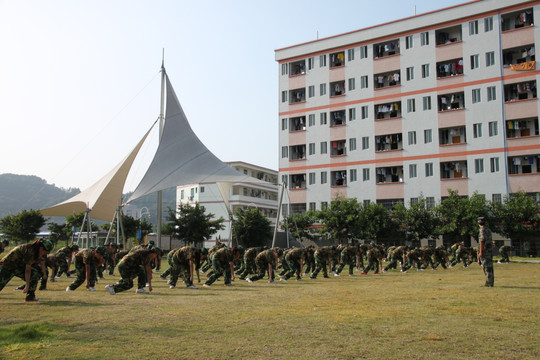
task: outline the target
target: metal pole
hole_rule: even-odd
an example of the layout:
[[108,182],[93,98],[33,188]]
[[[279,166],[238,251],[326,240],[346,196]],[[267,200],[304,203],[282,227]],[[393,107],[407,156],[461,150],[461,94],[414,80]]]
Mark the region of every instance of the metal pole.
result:
[[[166,74],[164,66],[164,49],[163,51],[162,63],[161,72],[161,95],[160,104],[159,127],[159,138],[160,142],[163,130],[164,123],[165,101],[165,86]],[[161,248],[161,239],[162,217],[162,191],[160,190],[157,194],[157,246]]]
[[282,203],[283,199],[283,195],[285,191],[285,183],[282,183],[281,185],[282,191],[280,196],[280,200],[279,202],[277,215],[275,227],[273,236],[272,247],[275,247],[276,238],[277,234],[277,230],[279,225],[279,220],[281,212]]

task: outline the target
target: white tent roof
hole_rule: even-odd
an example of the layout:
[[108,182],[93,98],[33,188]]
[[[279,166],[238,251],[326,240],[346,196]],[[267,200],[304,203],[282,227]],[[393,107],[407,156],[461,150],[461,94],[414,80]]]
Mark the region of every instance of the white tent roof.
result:
[[145,175],[128,201],[129,202],[145,195],[177,186],[207,182],[222,182],[237,183],[241,182],[263,184],[269,185],[264,182],[236,171],[216,157],[200,140],[192,129],[182,109],[168,77],[166,77],[167,91],[167,102],[165,122],[157,151]]
[[75,196],[63,202],[51,207],[41,210],[41,213],[46,216],[67,216],[85,211],[90,208],[92,218],[101,220],[110,221],[113,217],[116,209],[121,203],[123,190],[125,182],[131,167],[141,147],[155,123],[152,126],[135,147],[121,162],[106,175],[89,188]]

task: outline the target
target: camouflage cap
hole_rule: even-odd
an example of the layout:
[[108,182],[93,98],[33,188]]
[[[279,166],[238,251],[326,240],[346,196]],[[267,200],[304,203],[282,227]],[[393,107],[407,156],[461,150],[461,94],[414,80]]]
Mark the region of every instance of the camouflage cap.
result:
[[50,252],[53,248],[53,243],[49,240],[41,240],[41,243],[44,249],[48,252]]
[[108,254],[107,249],[103,246],[98,246],[95,251],[99,254],[103,256],[106,256]]
[[72,251],[77,251],[79,250],[79,246],[77,244],[73,244],[71,247]]
[[151,240],[147,243],[150,245],[154,246],[155,245],[155,241],[153,240]]

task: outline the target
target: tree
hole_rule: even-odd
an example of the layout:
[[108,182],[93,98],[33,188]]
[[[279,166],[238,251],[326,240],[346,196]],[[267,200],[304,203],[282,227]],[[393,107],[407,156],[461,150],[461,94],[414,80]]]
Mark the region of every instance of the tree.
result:
[[16,215],[9,215],[1,219],[0,220],[0,230],[6,235],[16,241],[29,242],[35,239],[36,235],[44,225],[46,220],[40,212],[39,210],[23,210]]
[[335,239],[339,243],[348,243],[349,239],[354,237],[358,233],[359,221],[360,205],[355,198],[346,199],[338,197],[330,203],[330,207],[324,209],[319,212],[319,217],[323,226],[321,232],[327,234],[331,239]]
[[66,224],[59,224],[52,222],[48,224],[48,229],[50,232],[50,240],[55,244],[56,244],[60,241],[65,241],[69,240],[69,235],[70,231],[67,227]]
[[[66,216],[66,225],[68,229],[69,233],[69,235],[72,235],[72,230],[73,228],[77,228],[79,232],[83,232],[86,231],[87,227],[87,223],[84,224],[85,228],[83,229],[82,230],[83,221],[85,216],[85,212],[81,212],[76,214]],[[99,226],[93,222],[91,222],[91,231],[95,231],[99,230]]]
[[426,199],[421,195],[416,203],[411,203],[408,209],[403,203],[398,203],[396,204],[392,213],[392,220],[396,226],[397,231],[406,239],[417,245],[421,239],[430,239],[436,237],[437,233],[436,232],[438,222],[438,218],[436,217],[435,210],[426,206]]
[[270,222],[267,217],[260,213],[258,209],[248,209],[246,210],[239,208],[234,213],[235,218],[232,227],[233,238],[237,240],[238,244],[247,247],[265,246],[272,238],[273,232]]
[[284,228],[292,234],[294,238],[301,242],[306,239],[313,240],[315,239],[316,232],[313,229],[313,225],[318,222],[319,213],[313,210],[310,210],[305,213],[294,213],[285,218],[282,222],[282,228]]
[[381,204],[371,203],[371,202],[360,207],[360,211],[358,219],[358,230],[356,236],[357,238],[371,240],[377,240],[389,234],[393,229],[393,225],[391,220],[389,211]]
[[180,204],[176,212],[170,208],[168,208],[168,214],[166,218],[169,224],[167,227],[173,237],[178,239],[182,239],[187,243],[192,244],[197,243],[201,243],[207,240],[218,231],[224,228],[223,224],[224,220],[221,216],[218,220],[213,220],[214,214],[210,213],[205,215],[205,208],[198,203],[193,206],[186,204]]

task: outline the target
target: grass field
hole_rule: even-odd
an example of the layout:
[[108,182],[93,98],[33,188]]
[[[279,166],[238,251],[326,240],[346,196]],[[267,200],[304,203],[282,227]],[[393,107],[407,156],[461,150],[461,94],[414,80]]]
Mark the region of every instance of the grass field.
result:
[[64,277],[56,282],[49,283],[49,290],[38,292],[40,303],[23,303],[24,295],[12,289],[23,282],[15,277],[0,294],[0,359],[335,359],[540,359],[540,264],[513,263],[503,265],[495,264],[495,288],[479,287],[485,282],[481,268],[474,264],[467,270],[461,266],[447,270],[401,273],[393,270],[384,274],[350,277],[343,272],[341,277],[310,279],[300,282],[293,280],[272,285],[263,280],[252,284],[236,280],[233,287],[225,287],[220,280],[210,288],[187,290],[180,281],[177,289],[172,289],[154,273],[154,291],[149,295],[135,294],[134,290],[110,296],[103,287],[118,280],[117,276],[108,276],[95,287],[99,290],[92,293],[82,287],[73,292],[64,292],[70,281]]

